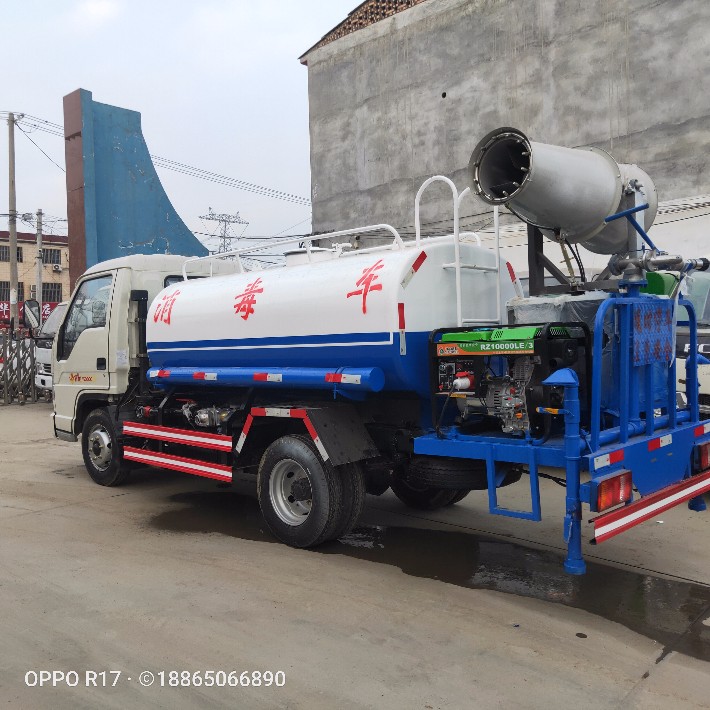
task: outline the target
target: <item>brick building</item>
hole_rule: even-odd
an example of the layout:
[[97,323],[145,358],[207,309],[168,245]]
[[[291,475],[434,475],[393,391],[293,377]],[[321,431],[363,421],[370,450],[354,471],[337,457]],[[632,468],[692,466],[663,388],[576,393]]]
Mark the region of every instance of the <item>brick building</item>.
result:
[[[36,292],[36,262],[37,258],[36,235],[32,233],[17,232],[18,261],[18,302],[31,298],[37,298],[43,303],[43,319],[49,314],[56,304],[68,298],[70,294],[69,281],[69,257],[68,240],[67,236],[51,235],[43,235],[42,261],[43,265],[41,300]],[[5,325],[9,322],[10,304],[10,252],[8,231],[0,231],[0,325]]]

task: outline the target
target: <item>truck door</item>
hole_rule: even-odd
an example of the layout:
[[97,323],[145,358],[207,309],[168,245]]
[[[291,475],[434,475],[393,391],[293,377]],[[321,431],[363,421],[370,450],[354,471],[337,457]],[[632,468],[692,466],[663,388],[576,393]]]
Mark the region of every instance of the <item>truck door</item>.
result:
[[113,273],[88,278],[82,282],[71,303],[57,337],[56,348],[56,369],[54,374],[55,414],[55,426],[57,430],[72,433],[77,401],[80,394],[94,391],[100,392],[109,388],[108,360],[109,324],[113,286]]

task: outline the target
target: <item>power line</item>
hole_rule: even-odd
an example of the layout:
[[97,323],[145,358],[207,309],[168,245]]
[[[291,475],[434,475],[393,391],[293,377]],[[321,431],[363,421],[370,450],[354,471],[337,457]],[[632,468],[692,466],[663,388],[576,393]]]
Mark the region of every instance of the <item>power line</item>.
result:
[[155,166],[211,182],[272,198],[305,206],[310,206],[310,200],[303,197],[229,177],[174,161],[151,154],[150,156]]
[[[155,166],[197,178],[260,195],[305,206],[310,206],[310,199],[283,191],[223,175],[156,155],[149,154]],[[27,127],[45,132],[58,137],[64,137],[64,129],[61,125],[26,113],[20,120]]]
[[51,162],[63,172],[66,172],[64,168],[57,163],[38,145],[20,125],[16,123],[17,128],[21,131],[34,146]]
[[[276,233],[268,238],[273,238],[278,236],[289,230],[298,226],[312,219],[312,216],[310,216],[305,219],[282,230]],[[291,236],[303,236],[301,235],[288,235]]]

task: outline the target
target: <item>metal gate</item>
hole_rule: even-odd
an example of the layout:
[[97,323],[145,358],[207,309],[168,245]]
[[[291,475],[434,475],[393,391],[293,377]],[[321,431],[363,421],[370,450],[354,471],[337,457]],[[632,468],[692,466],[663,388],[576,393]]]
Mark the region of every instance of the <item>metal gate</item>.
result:
[[2,359],[0,363],[0,404],[8,405],[16,401],[23,405],[26,401],[37,402],[37,397],[35,382],[35,370],[34,341],[28,338],[11,339],[7,333],[0,337],[2,344],[0,355]]

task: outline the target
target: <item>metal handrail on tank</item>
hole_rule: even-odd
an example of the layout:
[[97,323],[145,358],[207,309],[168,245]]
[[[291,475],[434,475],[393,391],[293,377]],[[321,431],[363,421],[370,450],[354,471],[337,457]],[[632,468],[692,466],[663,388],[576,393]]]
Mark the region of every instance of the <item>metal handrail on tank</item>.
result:
[[[420,246],[421,240],[420,204],[422,195],[429,186],[435,182],[443,182],[451,188],[453,201],[453,214],[454,230],[453,234],[454,246],[454,263],[443,266],[455,268],[455,282],[457,327],[463,327],[461,272],[462,267],[460,253],[460,206],[463,199],[471,190],[467,186],[460,194],[453,181],[445,176],[437,175],[429,178],[421,185],[415,198],[415,245]],[[472,265],[468,265],[464,268],[485,271],[496,271],[496,319],[476,319],[466,320],[467,324],[495,322],[500,324],[501,314],[500,254],[499,215],[498,206],[494,206],[495,237],[495,249],[496,265],[494,269]],[[479,245],[481,239],[474,233]]]
[[193,257],[186,260],[183,264],[182,272],[183,280],[187,280],[187,265],[200,261],[220,259],[236,256],[240,273],[244,273],[245,269],[241,261],[241,255],[280,247],[292,244],[307,243],[306,250],[309,262],[311,261],[311,242],[317,239],[330,238],[386,230],[393,234],[394,238],[392,244],[383,248],[390,249],[394,248],[403,249],[405,245],[398,231],[389,224],[377,224],[319,235],[315,235],[311,237],[295,237],[284,239],[274,242],[268,242],[225,252],[199,257]]

